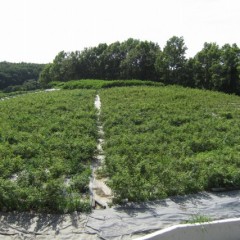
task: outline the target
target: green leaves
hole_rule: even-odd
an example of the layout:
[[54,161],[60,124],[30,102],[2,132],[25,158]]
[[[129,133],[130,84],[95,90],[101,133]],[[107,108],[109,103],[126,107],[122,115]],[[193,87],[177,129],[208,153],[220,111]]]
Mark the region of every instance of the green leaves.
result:
[[4,89],[4,91],[9,92],[13,91],[30,90],[39,88],[37,81],[40,73],[44,67],[45,66],[44,64],[22,63],[18,63],[0,62],[0,89]]
[[178,37],[174,36],[168,40],[162,52],[159,52],[155,65],[157,72],[161,81],[167,84],[172,84],[176,83],[181,85],[185,85],[182,83],[184,83],[186,76],[186,64],[187,60],[185,55],[186,53],[187,48],[184,42],[184,41],[183,37]]
[[[90,162],[94,155],[96,149],[97,139],[97,133],[96,116],[94,106],[95,91],[76,90],[74,91],[62,91],[47,93],[30,94],[1,102],[0,105],[1,119],[0,124],[0,171],[1,177],[0,188],[2,188],[2,194],[0,194],[0,209],[25,211],[29,210],[53,212],[66,212],[83,209],[88,210],[88,198],[86,198],[90,173]],[[65,183],[68,178],[69,184]]]
[[207,91],[196,90],[179,87],[162,87],[156,88],[148,87],[124,88],[101,90],[100,95],[102,103],[101,119],[103,123],[105,134],[104,150],[106,155],[106,159],[104,171],[110,178],[110,184],[115,194],[115,201],[120,202],[127,198],[131,201],[146,201],[174,195],[192,193],[217,187],[240,187],[239,181],[240,177],[239,136],[239,121],[240,117],[238,108],[240,101],[238,97]]
[[81,80],[75,80],[69,81],[65,83],[60,83],[54,82],[53,85],[55,87],[59,87],[59,88],[72,90],[73,89],[97,89],[108,88],[117,87],[136,86],[160,86],[164,85],[158,82],[147,81],[137,80],[113,80],[109,81],[107,80],[87,79],[83,79]]
[[[235,188],[240,186],[240,169],[239,124],[240,115],[239,108],[240,102],[238,97],[215,92],[194,90],[180,87],[153,87],[149,86],[103,89],[107,81],[83,80],[94,87],[94,82],[100,85],[101,109],[100,119],[104,129],[104,143],[103,147],[106,157],[104,166],[100,171],[101,176],[109,176],[109,186],[114,190],[115,202],[121,202],[126,199],[133,201],[144,201],[157,199],[179,194],[185,194],[215,188]],[[31,94],[0,102],[1,119],[0,124],[0,209],[24,211],[29,210],[52,212],[67,212],[77,210],[89,210],[88,197],[88,187],[89,177],[91,173],[90,162],[96,152],[97,136],[97,117],[93,102],[97,90],[78,90]],[[69,82],[68,84],[80,84],[77,82]],[[140,81],[133,81],[137,86]]]

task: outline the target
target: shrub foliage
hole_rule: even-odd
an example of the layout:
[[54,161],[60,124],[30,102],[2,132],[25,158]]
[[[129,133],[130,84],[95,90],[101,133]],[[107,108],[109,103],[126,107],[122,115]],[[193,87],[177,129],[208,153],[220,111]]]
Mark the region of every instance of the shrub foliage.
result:
[[54,212],[67,212],[77,210],[86,210],[90,208],[89,204],[88,189],[89,177],[91,173],[90,167],[90,163],[95,151],[97,137],[96,116],[93,104],[95,93],[93,90],[74,90],[72,91],[59,91],[48,93],[43,92],[34,94],[23,95],[16,98],[0,102],[1,121],[0,122],[0,210],[16,210],[23,211],[28,210]]
[[239,143],[240,113],[239,109],[240,103],[239,97],[213,92],[176,87],[161,87],[157,88],[149,87],[134,87],[130,88],[118,88],[101,90],[100,94],[102,102],[101,120],[103,124],[105,133],[105,141],[104,150],[106,154],[106,160],[103,172],[110,177],[109,183],[115,193],[116,201],[120,201],[127,198],[132,201],[139,201],[152,200],[174,195],[192,193],[219,187],[232,188],[240,187],[240,153]]

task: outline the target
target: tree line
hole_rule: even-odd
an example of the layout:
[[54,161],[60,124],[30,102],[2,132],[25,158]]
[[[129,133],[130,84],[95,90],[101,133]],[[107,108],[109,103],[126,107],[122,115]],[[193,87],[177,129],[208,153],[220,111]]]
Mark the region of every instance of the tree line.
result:
[[100,44],[96,47],[86,48],[82,51],[68,52],[61,51],[50,64],[46,65],[40,75],[40,81],[43,86],[52,81],[64,81],[82,79],[105,79],[109,80],[124,79],[134,79],[158,81],[167,84],[176,84],[196,88],[201,88],[226,92],[240,94],[240,48],[235,44],[226,44],[221,47],[215,43],[205,43],[202,49],[194,57],[188,58],[186,56],[187,47],[182,37],[173,36],[167,42],[162,50],[158,44],[148,41],[142,41],[131,38],[123,42],[115,42],[109,45],[105,44]]
[[226,44],[221,47],[215,43],[205,43],[202,49],[194,57],[188,58],[186,56],[187,47],[182,37],[173,36],[166,43],[163,49],[156,43],[149,41],[142,41],[131,38],[123,42],[118,41],[111,44],[102,43],[95,47],[87,48],[81,51],[67,52],[63,51],[59,52],[51,64],[18,63],[0,62],[0,89],[5,91],[30,90],[42,87],[47,87],[50,82],[55,81],[65,81],[83,79],[94,79],[117,80],[132,79],[147,80],[161,82],[165,84],[176,84],[190,87],[221,91],[228,93],[234,93],[240,95],[240,49],[237,44]]
[[44,64],[22,63],[21,63],[0,62],[0,89],[6,91],[4,92],[8,92],[20,90],[32,90],[40,87],[39,81],[38,83],[40,73],[43,69],[44,68]]

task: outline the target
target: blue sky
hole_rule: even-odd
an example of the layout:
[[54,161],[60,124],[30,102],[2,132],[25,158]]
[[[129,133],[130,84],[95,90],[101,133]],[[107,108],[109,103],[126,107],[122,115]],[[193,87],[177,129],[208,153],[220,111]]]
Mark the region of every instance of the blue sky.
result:
[[239,29],[240,21],[240,0],[0,0],[0,27],[1,31],[0,46],[0,61],[47,63],[52,61],[58,52],[63,51],[70,51],[81,50],[87,47],[95,46],[101,43],[111,43],[117,41],[124,41],[130,37],[142,40],[148,40],[158,43],[162,49],[167,40],[174,35],[183,37],[188,48],[187,52],[188,56],[193,56],[202,49],[204,42],[217,42],[220,46],[226,43],[237,43],[240,47],[240,33]]

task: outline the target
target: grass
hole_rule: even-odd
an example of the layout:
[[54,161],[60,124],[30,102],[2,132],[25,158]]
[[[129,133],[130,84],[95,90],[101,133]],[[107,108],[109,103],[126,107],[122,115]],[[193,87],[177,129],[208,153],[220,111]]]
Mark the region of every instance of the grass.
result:
[[96,114],[93,103],[95,95],[95,91],[90,90],[75,90],[71,91],[59,91],[48,93],[39,93],[26,95],[0,102],[0,111],[1,115],[0,132],[0,210],[9,211],[15,210],[22,211],[31,210],[41,212],[57,212],[86,211],[90,209],[88,191],[89,177],[91,173],[90,167],[90,163],[96,148],[97,137]]
[[0,91],[0,100],[1,98],[10,97],[23,94],[30,93],[30,91],[26,92],[28,91],[19,91],[7,93]]
[[98,89],[107,88],[129,86],[162,86],[162,83],[154,82],[150,81],[134,80],[97,80],[85,79],[83,80],[76,80],[65,82],[53,82],[51,83],[51,87],[55,87],[65,89]]
[[188,220],[183,223],[185,224],[190,224],[201,223],[210,222],[212,221],[211,217],[210,217],[203,215],[198,214],[196,215],[190,216],[192,217]]
[[240,126],[240,101],[239,97],[220,93],[172,86],[158,88],[152,87],[115,88],[113,89],[101,90],[100,95],[102,103],[101,120],[103,124],[105,133],[105,142],[104,149],[106,156],[105,166],[102,174],[104,174],[110,178],[109,183],[115,194],[115,201],[120,202],[125,199],[132,201],[141,201],[152,200],[174,195],[192,193],[219,187],[232,188],[240,188],[240,135],[238,134]]

